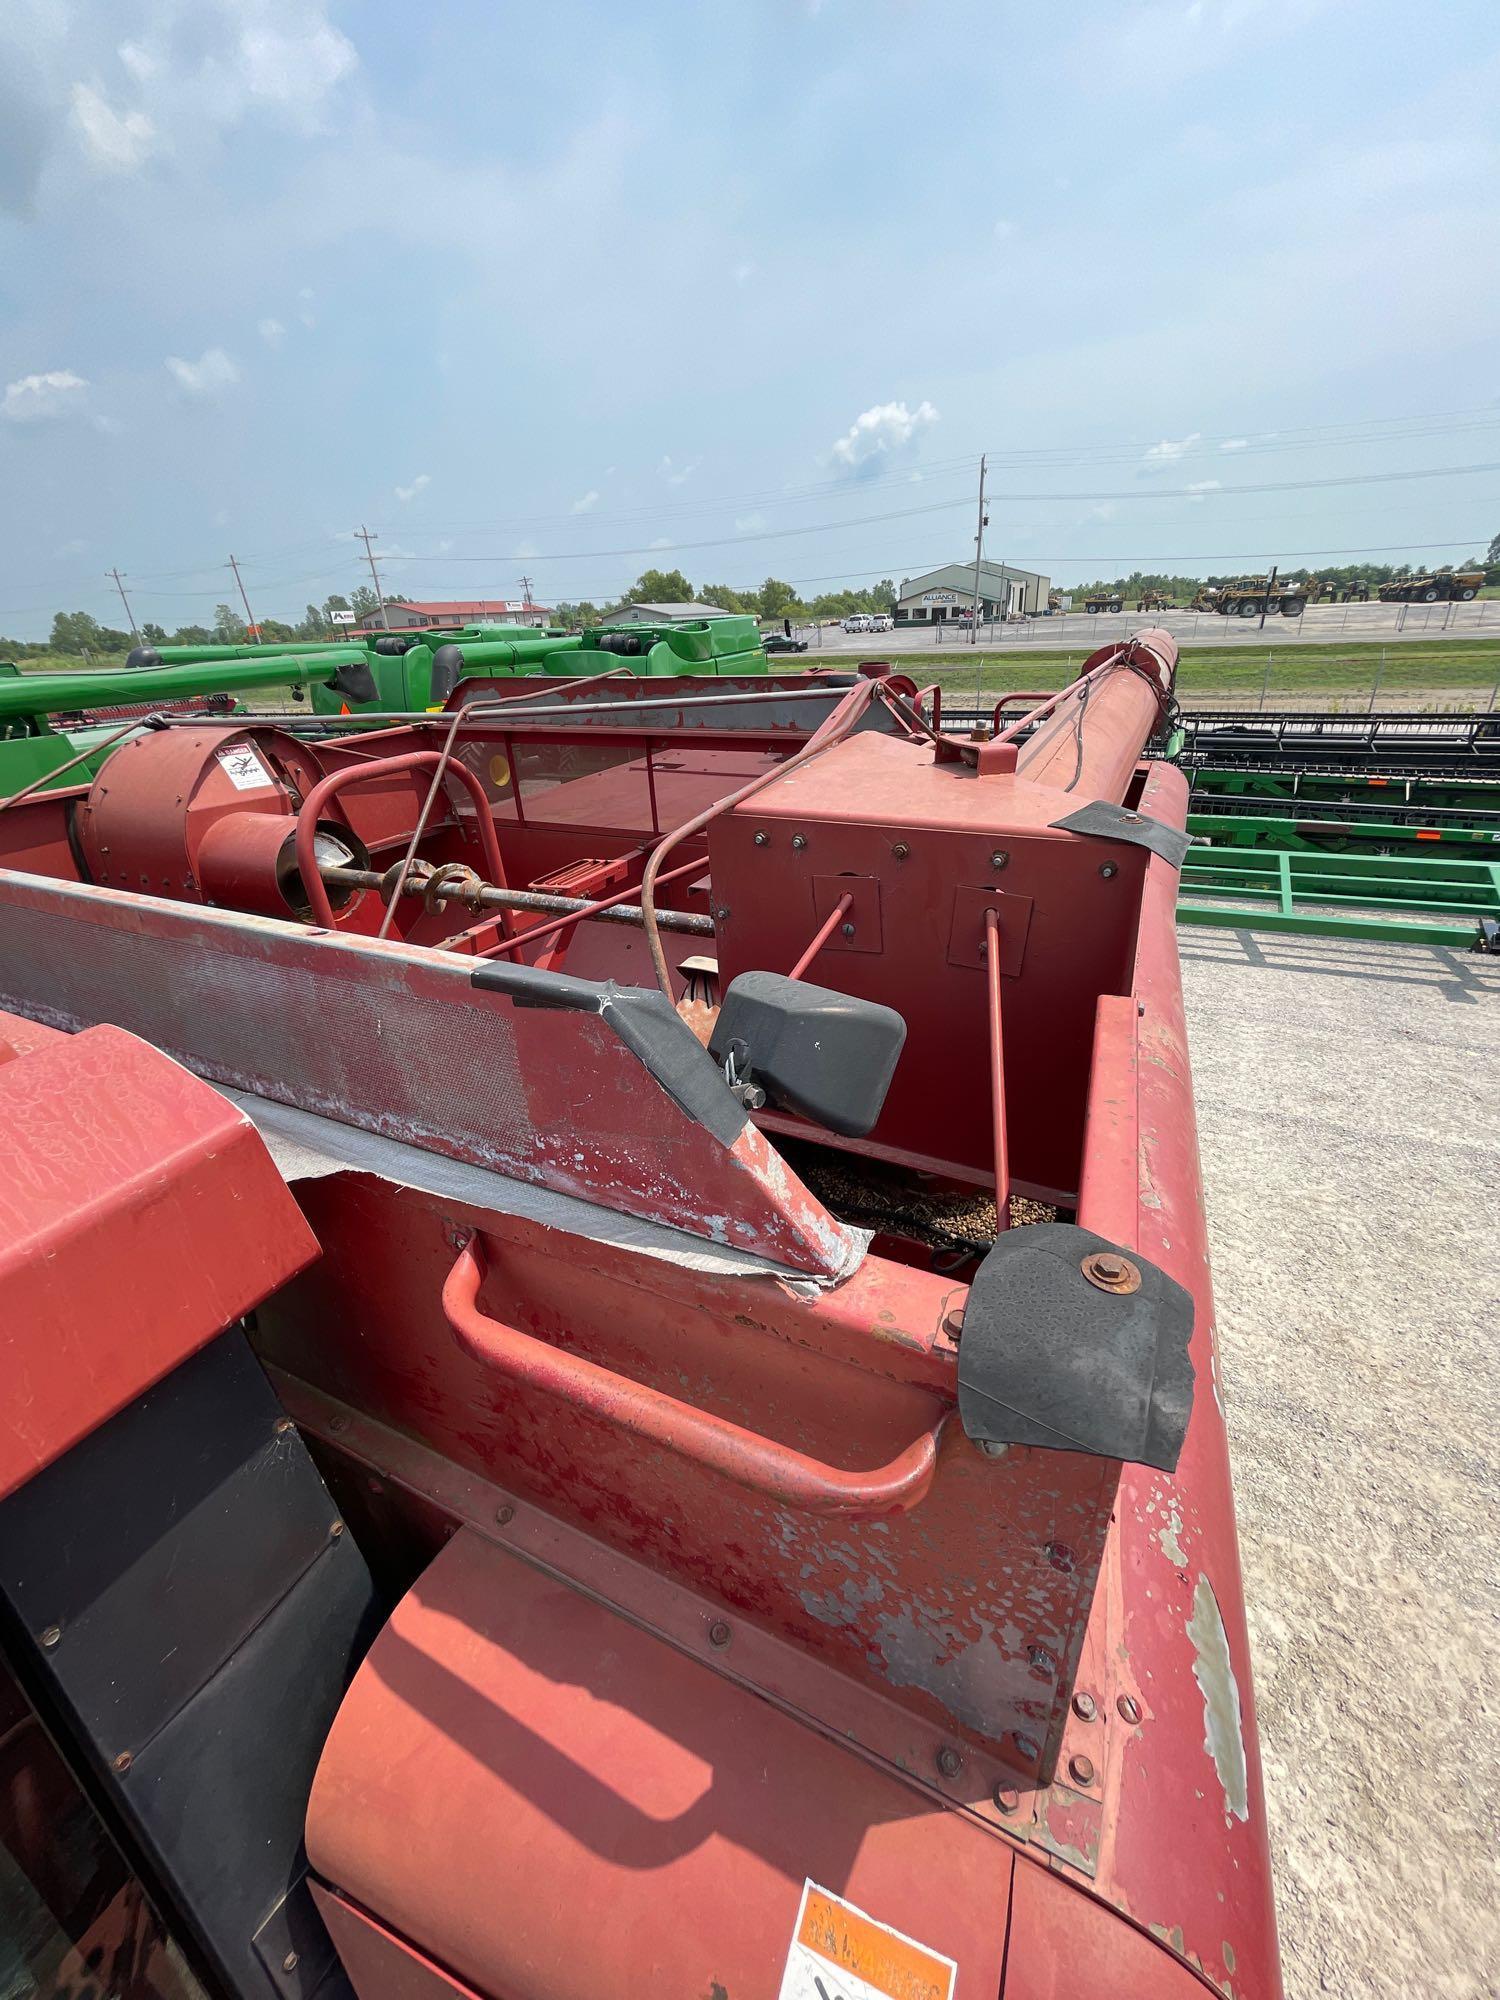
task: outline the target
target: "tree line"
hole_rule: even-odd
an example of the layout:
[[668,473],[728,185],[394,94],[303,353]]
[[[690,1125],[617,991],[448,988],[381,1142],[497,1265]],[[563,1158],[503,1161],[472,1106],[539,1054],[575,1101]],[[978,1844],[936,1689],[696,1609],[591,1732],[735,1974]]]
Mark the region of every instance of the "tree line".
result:
[[[1238,581],[1246,572],[1215,574],[1201,577],[1136,570],[1125,576],[1098,578],[1087,584],[1066,586],[1069,595],[1077,597],[1113,591],[1127,597],[1154,590],[1174,601],[1186,603],[1205,585],[1218,586]],[[1421,566],[1366,564],[1324,565],[1313,571],[1305,568],[1278,568],[1278,581],[1307,584],[1315,577],[1322,583],[1335,585],[1339,591],[1351,584],[1362,583],[1369,587],[1372,595],[1381,584],[1427,573]],[[1495,535],[1485,556],[1476,555],[1463,562],[1442,565],[1443,570],[1483,570],[1487,584],[1500,584],[1500,535]]]
[[[55,613],[47,642],[0,638],[0,659],[47,653],[89,659],[124,655],[137,642],[129,631],[105,624],[86,612]],[[358,586],[347,595],[333,593],[320,604],[307,603],[303,618],[294,623],[272,618],[259,620],[258,631],[265,645],[298,641],[335,641],[347,633],[347,613],[357,622],[379,611],[379,600],[371,586]],[[170,630],[157,621],[143,620],[140,625],[140,643],[153,646],[176,645],[243,644],[251,637],[246,620],[226,602],[216,606],[212,624],[187,623]],[[387,604],[408,602],[404,594],[386,593]],[[346,614],[346,620],[335,619],[334,613]]]
[[[769,576],[757,589],[745,590],[722,584],[707,583],[695,587],[678,568],[665,571],[651,567],[643,573],[623,596],[621,603],[706,603],[723,610],[779,623],[786,618],[798,623],[813,619],[836,620],[855,612],[893,611],[898,597],[895,583],[888,578],[867,589],[829,592],[804,600],[792,584]],[[599,607],[588,600],[556,606],[557,622],[571,631],[600,623],[612,606]]]

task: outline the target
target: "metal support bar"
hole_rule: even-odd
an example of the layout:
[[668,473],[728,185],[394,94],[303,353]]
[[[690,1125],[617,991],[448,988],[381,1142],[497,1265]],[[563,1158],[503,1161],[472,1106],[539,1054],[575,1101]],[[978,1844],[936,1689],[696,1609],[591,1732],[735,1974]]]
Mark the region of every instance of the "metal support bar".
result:
[[997,1231],[1003,1231],[1009,1227],[1009,1187],[1008,1142],[1003,1072],[1003,1048],[1001,948],[998,912],[991,906],[985,910],[985,952],[988,992],[990,1073],[995,1196]]
[[[444,893],[471,909],[521,910],[550,915],[594,917],[601,921],[641,927],[644,922],[643,912],[627,903],[597,904],[584,899],[531,890],[517,890],[480,883],[474,886],[457,885]],[[321,868],[322,879],[330,888],[381,892],[387,876],[378,871],[330,865]],[[711,916],[665,910],[658,915],[658,922],[664,930],[698,936],[715,935]],[[412,876],[401,885],[400,893],[418,898],[426,893],[427,876]],[[528,938],[536,935],[535,931],[522,934]]]
[[788,976],[791,980],[800,980],[852,905],[854,900],[851,893],[846,892],[840,898],[835,908],[821,925],[806,949],[793,967]]

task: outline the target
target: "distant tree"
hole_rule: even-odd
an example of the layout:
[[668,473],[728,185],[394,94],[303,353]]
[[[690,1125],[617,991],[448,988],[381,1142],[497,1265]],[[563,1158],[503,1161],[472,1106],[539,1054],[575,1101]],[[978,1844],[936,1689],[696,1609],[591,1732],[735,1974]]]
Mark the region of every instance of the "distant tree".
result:
[[556,623],[569,632],[599,625],[602,621],[602,612],[593,602],[585,600],[575,603],[560,603],[556,608]]
[[878,583],[870,593],[875,609],[886,612],[894,612],[898,599],[898,593],[893,580],[887,578]]
[[691,602],[694,596],[693,588],[680,570],[664,571],[652,568],[645,571],[625,594],[625,603],[646,603]]
[[173,634],[171,643],[178,645],[206,645],[214,642],[215,635],[209,628],[195,624],[180,626]]
[[1484,564],[1486,571],[1486,582],[1491,584],[1500,582],[1500,534],[1497,534],[1490,542]]
[[756,600],[759,616],[766,619],[785,617],[798,603],[794,586],[769,576],[761,587]]
[[293,626],[283,621],[274,619],[260,620],[260,631],[263,642],[285,643],[293,641],[296,636]]
[[151,621],[144,621],[141,630],[142,640],[147,644],[158,647],[167,642],[167,635],[164,627]]
[[216,605],[213,630],[215,642],[221,644],[243,644],[247,637],[247,629],[244,620],[226,603]]
[[743,614],[758,615],[758,598],[756,593],[746,593],[726,585],[704,584],[698,594],[702,601],[716,605],[725,610]]
[[92,615],[82,612],[60,612],[54,615],[49,642],[52,651],[69,654],[98,653],[105,651],[102,627]]
[[339,594],[333,594],[325,599],[322,609],[325,623],[331,626],[335,622],[333,616],[335,611],[348,612],[351,608],[349,599]]
[[308,603],[305,607],[305,615],[295,628],[296,639],[307,641],[316,641],[322,639],[327,635],[328,627],[322,611],[316,604]]
[[349,606],[354,612],[357,619],[364,620],[374,616],[379,610],[380,601],[376,593],[371,587],[362,585],[355,588],[350,595]]

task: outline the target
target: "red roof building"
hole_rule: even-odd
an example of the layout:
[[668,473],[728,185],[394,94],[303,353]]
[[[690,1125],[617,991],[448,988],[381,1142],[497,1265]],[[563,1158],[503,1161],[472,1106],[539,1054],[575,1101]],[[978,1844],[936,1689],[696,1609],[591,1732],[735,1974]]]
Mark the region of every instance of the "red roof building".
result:
[[503,623],[545,628],[552,619],[553,609],[528,602],[501,600],[463,600],[459,601],[387,603],[384,619],[378,610],[361,621],[356,629],[362,632],[394,631],[465,625]]

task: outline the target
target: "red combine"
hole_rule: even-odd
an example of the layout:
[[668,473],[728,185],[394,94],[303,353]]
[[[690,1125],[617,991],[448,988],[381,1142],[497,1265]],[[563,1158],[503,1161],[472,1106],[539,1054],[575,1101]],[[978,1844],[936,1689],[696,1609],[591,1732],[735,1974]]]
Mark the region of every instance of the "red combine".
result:
[[0,1802],[30,1958],[56,1984],[235,2000],[600,2000],[967,2000],[1279,1994],[1274,1921],[1173,914],[1188,788],[1141,751],[1170,706],[1175,644],[1151,632],[1092,656],[1078,682],[978,741],[951,737],[901,677],[463,685],[448,712],[340,737],[333,721],[170,717],[113,753],[92,784],[0,809],[0,1329],[12,1385],[0,1438],[0,1585],[11,1752]]

